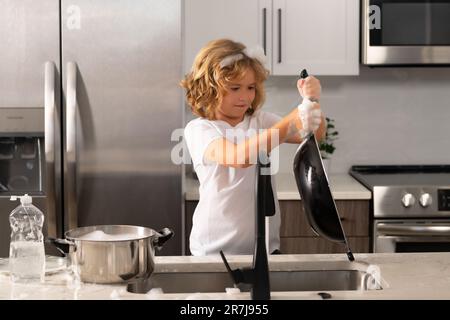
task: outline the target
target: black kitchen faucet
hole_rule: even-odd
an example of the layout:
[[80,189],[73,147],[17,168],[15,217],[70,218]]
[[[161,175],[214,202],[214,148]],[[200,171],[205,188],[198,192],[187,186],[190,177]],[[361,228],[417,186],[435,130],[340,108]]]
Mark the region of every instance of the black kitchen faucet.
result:
[[265,226],[265,217],[275,215],[275,206],[272,186],[271,181],[269,156],[264,153],[260,153],[258,157],[255,189],[256,193],[255,232],[255,245],[253,259],[253,264],[252,268],[245,268],[232,270],[229,265],[222,251],[220,253],[224,263],[235,284],[244,283],[252,285],[251,296],[253,300],[270,300],[270,287],[268,259],[265,240],[266,231]]

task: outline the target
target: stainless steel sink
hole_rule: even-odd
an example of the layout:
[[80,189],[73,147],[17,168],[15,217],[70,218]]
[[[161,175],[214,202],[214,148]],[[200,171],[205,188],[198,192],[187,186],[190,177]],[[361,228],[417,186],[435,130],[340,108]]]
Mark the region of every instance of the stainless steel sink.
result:
[[[367,290],[367,281],[371,281],[367,273],[359,270],[302,270],[300,271],[270,271],[270,281],[271,291],[324,291],[347,290]],[[147,292],[153,288],[161,288],[164,293],[224,292],[226,288],[232,288],[234,286],[229,274],[225,272],[168,272],[166,273],[154,273],[143,287],[141,283],[141,288],[128,291],[137,292]],[[247,285],[237,285],[241,291],[249,291],[250,287]]]

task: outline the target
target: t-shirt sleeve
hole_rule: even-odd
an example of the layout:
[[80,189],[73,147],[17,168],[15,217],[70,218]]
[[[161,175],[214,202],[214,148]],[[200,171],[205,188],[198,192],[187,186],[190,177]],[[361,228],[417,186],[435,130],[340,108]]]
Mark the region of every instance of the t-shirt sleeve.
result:
[[282,119],[282,117],[276,114],[269,112],[261,111],[259,116],[260,116],[262,128],[265,129],[272,127],[274,125]]
[[221,133],[215,128],[206,121],[198,120],[199,119],[189,122],[186,126],[184,132],[184,137],[191,157],[194,165],[194,169],[197,165],[205,165],[209,164],[204,161],[204,155],[207,148],[211,142],[219,138],[223,137]]

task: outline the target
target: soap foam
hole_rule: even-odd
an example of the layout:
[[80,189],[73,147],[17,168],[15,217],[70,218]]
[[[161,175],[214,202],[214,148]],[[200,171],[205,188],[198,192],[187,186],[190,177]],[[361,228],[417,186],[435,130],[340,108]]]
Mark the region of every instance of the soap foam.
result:
[[101,230],[95,230],[97,231],[90,232],[76,238],[78,240],[99,241],[121,241],[137,240],[139,237],[135,234],[128,233],[114,234],[108,234]]

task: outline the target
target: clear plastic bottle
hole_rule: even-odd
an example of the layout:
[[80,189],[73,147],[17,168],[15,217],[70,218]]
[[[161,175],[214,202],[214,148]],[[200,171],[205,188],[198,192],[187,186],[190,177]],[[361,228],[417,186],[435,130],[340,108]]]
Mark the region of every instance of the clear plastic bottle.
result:
[[45,275],[45,252],[42,232],[44,220],[44,213],[32,204],[32,198],[27,194],[21,197],[12,196],[10,201],[16,201],[19,197],[21,204],[12,211],[9,217],[11,228],[11,235],[9,259],[9,265],[11,280],[15,282],[43,282]]

